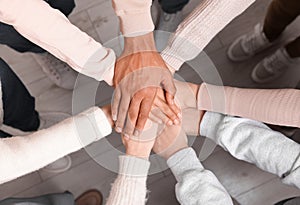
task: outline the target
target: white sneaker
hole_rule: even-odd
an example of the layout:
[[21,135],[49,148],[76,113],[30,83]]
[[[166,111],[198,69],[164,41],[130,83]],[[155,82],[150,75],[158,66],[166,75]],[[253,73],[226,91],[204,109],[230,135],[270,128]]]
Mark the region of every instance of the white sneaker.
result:
[[70,117],[71,115],[67,113],[59,112],[41,112],[40,114],[39,112],[40,122],[39,130],[41,129],[45,129],[50,127],[64,120],[65,119]]
[[270,46],[274,44],[270,42],[269,41],[263,32],[261,24],[257,24],[254,28],[254,29],[251,33],[241,36],[232,43],[229,48],[227,52],[228,58],[233,61],[242,61],[250,58],[256,54],[270,47]]
[[252,72],[251,76],[253,80],[254,81],[258,83],[267,83],[272,81],[278,78],[279,77],[288,69],[295,66],[300,65],[300,58],[290,58],[288,53],[286,52],[285,48],[282,48],[277,50],[274,54],[264,59],[259,63],[256,65]]
[[33,55],[35,59],[42,68],[42,69],[49,79],[58,86],[62,88],[70,90],[74,89],[74,87],[78,73],[75,71],[68,65],[47,52],[46,53]]
[[156,30],[160,30],[169,32],[171,33],[175,31],[180,23],[182,22],[184,18],[183,15],[182,11],[179,11],[175,13],[170,14],[162,11],[161,12],[158,24]]
[[66,156],[52,163],[41,169],[43,171],[53,173],[59,173],[67,171],[69,168],[70,170],[71,164],[72,166],[72,161],[70,156]]

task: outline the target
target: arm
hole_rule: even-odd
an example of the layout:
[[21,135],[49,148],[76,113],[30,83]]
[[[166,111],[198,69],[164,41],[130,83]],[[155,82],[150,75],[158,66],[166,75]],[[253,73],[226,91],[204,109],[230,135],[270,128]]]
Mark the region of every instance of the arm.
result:
[[51,53],[63,61],[67,63],[74,69],[83,74],[98,80],[104,80],[111,85],[114,72],[115,55],[113,51],[104,47],[89,36],[70,23],[68,19],[61,13],[57,10],[50,7],[48,4],[41,0],[27,0],[25,4],[20,4],[20,0],[0,0],[0,21],[13,26],[21,34],[28,39]]
[[157,91],[162,88],[165,92],[165,98],[167,103],[167,107],[173,114],[167,116],[174,122],[179,120],[178,115],[179,109],[174,103],[173,99],[176,91],[173,81],[173,77],[164,62],[159,53],[157,52],[153,35],[153,31],[154,27],[151,16],[151,8],[152,0],[113,0],[113,6],[120,21],[121,30],[124,36],[124,49],[122,54],[118,59],[115,68],[114,81],[115,93],[112,105],[112,110],[113,118],[116,122],[116,131],[130,136],[134,135],[137,136],[141,133],[148,118],[150,110],[156,96]]
[[296,186],[296,187],[300,188],[300,182],[299,178],[300,174],[300,145],[297,143],[289,139],[280,133],[272,130],[265,125],[263,123],[247,119],[228,116],[216,113],[206,112],[202,120],[200,127],[200,134],[211,139],[226,150],[232,154],[235,158],[249,162],[254,164],[261,169],[277,175],[277,176],[282,177],[282,181],[287,184]]
[[191,148],[185,148],[171,156],[167,161],[167,163],[175,177],[177,181],[176,188],[176,196],[181,205],[187,205],[191,204],[206,205],[228,205],[233,204],[230,196],[225,189],[221,184],[216,177],[211,171],[204,169],[204,168],[197,157],[195,151]]
[[0,160],[0,167],[1,171],[0,180],[0,184],[10,181],[19,177],[37,170],[53,162],[62,157],[78,150],[110,134],[111,132],[111,124],[107,119],[108,113],[105,114],[99,107],[93,107],[73,117],[67,119],[47,129],[41,130],[25,136],[18,136],[10,138],[4,138],[0,140],[0,147],[1,151]]
[[203,83],[200,87],[197,98],[198,109],[216,112],[253,119],[267,123],[295,127],[300,127],[300,109],[299,105],[300,101],[300,90],[292,89],[247,89],[224,86],[216,86]]
[[195,204],[199,204],[208,205],[206,204],[217,205],[232,204],[231,198],[224,188],[213,173],[204,169],[192,148],[188,148],[186,135],[183,131],[180,125],[178,126],[170,126],[165,128],[161,134],[157,138],[153,150],[158,154],[167,160],[167,163],[175,177],[177,181],[176,188],[176,196],[179,202],[184,205]]
[[164,49],[161,55],[172,71],[178,70],[185,61],[191,60],[197,56],[204,48],[216,35],[219,32],[231,21],[240,14],[252,4],[256,0],[242,0],[238,1],[218,0],[202,0],[199,5],[178,27],[174,35],[169,40],[168,46]]

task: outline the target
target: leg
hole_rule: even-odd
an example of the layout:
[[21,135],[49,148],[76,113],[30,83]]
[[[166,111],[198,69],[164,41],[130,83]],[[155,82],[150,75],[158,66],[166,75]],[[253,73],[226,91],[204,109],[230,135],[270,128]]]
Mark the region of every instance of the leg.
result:
[[271,41],[273,41],[280,36],[280,35],[291,22],[295,20],[300,13],[300,1],[298,0],[273,0],[269,8],[265,19],[264,26],[263,30],[267,38]]
[[300,56],[300,36],[285,46],[287,52],[291,58],[299,58]]
[[[20,52],[28,52],[26,51],[38,53],[45,52],[43,49],[29,41],[19,34],[13,27],[3,23],[0,23],[0,43],[8,46]],[[69,15],[75,6],[74,0],[50,0],[46,2],[48,2],[50,6],[59,10],[67,16],[68,15]]]
[[0,201],[0,205],[13,205],[11,204],[18,205],[25,205],[23,204],[30,205],[75,205],[74,197],[71,193],[67,192],[60,194],[50,194],[38,197],[32,198],[10,198]]
[[163,11],[167,13],[175,13],[182,10],[184,7],[184,6],[188,4],[189,0],[159,0],[159,2]]
[[6,125],[25,131],[33,131],[38,129],[40,121],[38,113],[35,110],[35,101],[28,91],[24,85],[16,75],[6,63],[0,58],[0,76],[1,80],[2,96],[4,116],[3,120]]

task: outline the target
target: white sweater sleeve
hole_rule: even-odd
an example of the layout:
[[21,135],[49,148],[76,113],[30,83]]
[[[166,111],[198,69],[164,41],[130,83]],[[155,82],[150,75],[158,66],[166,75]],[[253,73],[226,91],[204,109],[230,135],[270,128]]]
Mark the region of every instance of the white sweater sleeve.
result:
[[96,79],[97,80],[104,80],[111,85],[114,72],[115,55],[113,50],[104,47],[78,28],[69,22],[69,20],[58,10],[51,8],[47,3],[42,0],[26,0],[26,4],[19,0],[0,0],[0,21],[13,26],[18,32],[29,40],[43,48],[54,55],[58,58],[67,63],[74,69],[83,74]]
[[0,168],[1,172],[0,177],[0,184],[7,182],[37,170],[61,158],[86,146],[91,143],[100,139],[111,133],[111,127],[105,115],[99,107],[93,107],[73,117],[67,119],[47,129],[44,129],[25,136],[17,136],[9,138],[4,138],[0,139],[0,148],[1,152],[0,159]]
[[261,169],[277,175],[282,178],[283,183],[296,186],[296,187],[300,188],[300,145],[278,132],[272,130],[262,123],[256,121],[243,118],[233,117],[207,111],[202,120],[200,127],[200,134],[211,139],[238,159],[246,161],[254,164]]
[[149,161],[131,156],[119,156],[119,173],[117,178],[112,185],[111,191],[108,199],[106,205],[141,205],[145,204],[146,200],[146,184],[147,176],[150,165]]
[[174,34],[169,40],[167,47],[163,50],[161,54],[166,63],[174,69],[178,70],[184,62],[192,59],[196,57],[213,38],[230,22],[236,17],[240,14],[252,4],[256,0],[202,0],[199,5],[178,27]]
[[168,159],[167,163],[176,178],[177,182],[176,187],[176,196],[178,201],[183,205],[228,205],[233,204],[231,198],[225,189],[221,184],[213,173],[209,170],[205,170],[196,155],[195,151],[191,148],[186,148],[176,153]]

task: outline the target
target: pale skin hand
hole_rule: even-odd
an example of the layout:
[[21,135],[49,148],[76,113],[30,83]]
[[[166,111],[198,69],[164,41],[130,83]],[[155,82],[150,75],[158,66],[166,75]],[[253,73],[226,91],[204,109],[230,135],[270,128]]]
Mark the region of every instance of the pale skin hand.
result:
[[[178,81],[179,80],[174,80],[175,85],[177,91],[175,96],[175,100],[182,110],[188,108],[197,108],[197,96],[199,88],[199,85],[191,83]],[[164,99],[164,93],[160,90],[158,90],[157,93],[154,103],[156,106],[152,109],[150,117],[151,120],[158,123],[164,123],[168,125],[177,124],[179,123],[175,121],[175,123],[170,120],[170,114],[172,114],[172,110],[168,107],[166,102]],[[178,111],[180,111],[179,108]]]
[[114,122],[115,120],[116,131],[120,133],[121,132],[128,136],[138,136],[143,129],[148,118],[152,106],[158,90],[162,88],[164,89],[164,96],[166,101],[167,107],[172,110],[172,115],[167,115],[171,121],[179,121],[178,112],[179,108],[174,104],[174,97],[176,89],[173,82],[173,78],[171,73],[166,66],[163,60],[156,50],[153,36],[153,32],[145,35],[131,38],[126,36],[125,41],[125,47],[123,53],[120,58],[118,58],[115,68],[114,80],[115,91],[112,106],[112,115]]

